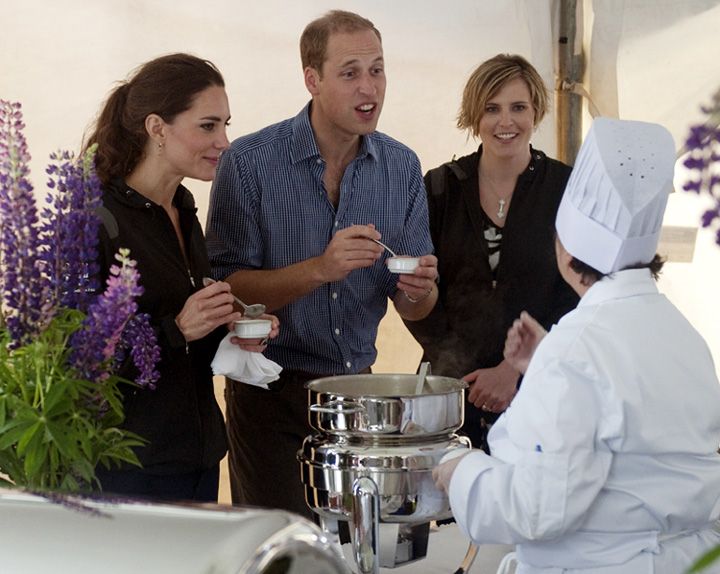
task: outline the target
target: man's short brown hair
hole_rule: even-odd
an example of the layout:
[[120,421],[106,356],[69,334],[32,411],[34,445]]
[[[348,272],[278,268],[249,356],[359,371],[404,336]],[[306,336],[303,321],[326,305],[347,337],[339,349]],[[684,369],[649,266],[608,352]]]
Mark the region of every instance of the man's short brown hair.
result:
[[300,45],[301,59],[303,70],[310,67],[321,73],[323,64],[326,58],[328,40],[331,34],[339,32],[348,33],[366,30],[372,30],[382,42],[381,34],[370,20],[351,12],[339,10],[332,10],[321,17],[309,23],[304,30],[300,39]]

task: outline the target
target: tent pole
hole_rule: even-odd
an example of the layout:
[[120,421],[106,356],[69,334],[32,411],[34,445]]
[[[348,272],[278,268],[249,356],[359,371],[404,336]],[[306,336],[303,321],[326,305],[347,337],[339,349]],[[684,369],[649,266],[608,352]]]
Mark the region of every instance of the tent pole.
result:
[[573,166],[582,138],[582,97],[570,91],[575,83],[581,83],[583,79],[584,65],[582,52],[575,54],[575,47],[578,43],[577,34],[577,0],[560,0],[558,35],[558,65],[555,97],[557,114],[556,132],[557,140],[557,159]]

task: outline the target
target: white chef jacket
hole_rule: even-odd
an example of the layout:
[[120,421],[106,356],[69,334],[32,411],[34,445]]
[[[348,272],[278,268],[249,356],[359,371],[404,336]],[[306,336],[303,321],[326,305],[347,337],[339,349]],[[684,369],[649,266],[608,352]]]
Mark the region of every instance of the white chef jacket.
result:
[[538,346],[516,398],[490,431],[489,442],[493,457],[476,450],[462,459],[452,476],[449,493],[454,516],[465,533],[476,543],[517,543],[518,574],[580,572],[590,574],[680,574],[707,549],[720,542],[720,537],[711,527],[720,515],[720,388],[710,352],[701,336],[658,290],[648,269],[620,271],[594,284],[582,298],[577,308],[563,317]]

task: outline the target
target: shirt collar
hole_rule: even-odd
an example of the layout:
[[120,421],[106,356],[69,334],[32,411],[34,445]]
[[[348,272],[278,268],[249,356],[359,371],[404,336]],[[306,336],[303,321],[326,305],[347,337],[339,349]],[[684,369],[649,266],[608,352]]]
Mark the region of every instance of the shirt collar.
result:
[[[293,164],[309,159],[321,159],[322,157],[317,146],[313,130],[310,121],[310,107],[313,101],[309,101],[304,107],[292,120],[292,130],[291,159]],[[356,159],[363,159],[368,156],[377,159],[377,145],[374,141],[373,134],[369,134],[360,138],[360,145]]]
[[625,298],[641,295],[649,295],[658,294],[658,289],[649,269],[631,269],[615,272],[594,283],[580,300],[578,307],[582,307],[600,304],[610,300]]
[[[111,181],[109,188],[116,196],[120,202],[135,208],[147,208],[148,204],[156,206],[155,202],[147,198],[125,183],[122,178],[116,178]],[[181,183],[177,188],[173,201],[174,205],[183,210],[190,210],[197,211],[194,197]]]

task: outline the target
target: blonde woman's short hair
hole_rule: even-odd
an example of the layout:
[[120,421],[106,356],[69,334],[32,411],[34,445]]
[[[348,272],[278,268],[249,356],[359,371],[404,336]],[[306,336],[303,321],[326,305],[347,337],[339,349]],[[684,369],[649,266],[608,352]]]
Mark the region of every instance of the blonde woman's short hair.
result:
[[480,64],[471,74],[465,86],[461,104],[457,119],[457,128],[464,130],[469,130],[475,138],[479,133],[480,122],[484,114],[487,102],[492,98],[509,82],[516,79],[522,79],[528,87],[534,112],[534,119],[535,127],[539,124],[549,109],[549,96],[548,91],[539,73],[526,59],[519,55],[499,54],[494,57]]

